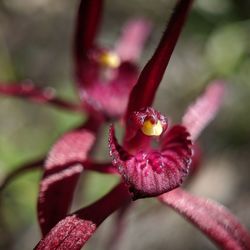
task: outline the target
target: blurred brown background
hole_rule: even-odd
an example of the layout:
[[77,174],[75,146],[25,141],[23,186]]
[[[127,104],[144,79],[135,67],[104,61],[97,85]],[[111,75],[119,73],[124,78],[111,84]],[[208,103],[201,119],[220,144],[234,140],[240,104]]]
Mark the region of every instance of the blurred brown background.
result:
[[[249,181],[250,141],[250,117],[249,113],[250,99],[250,2],[246,0],[197,0],[172,58],[154,105],[162,112],[178,123],[187,106],[204,88],[211,78],[227,79],[227,93],[223,107],[215,120],[204,132],[199,141],[203,151],[202,169],[187,187],[191,192],[218,200],[232,210],[249,229],[250,227],[250,185]],[[31,79],[39,86],[56,88],[60,96],[74,101],[78,99],[73,82],[71,48],[74,22],[78,1],[54,0],[0,0],[0,82]],[[77,125],[83,120],[81,116],[34,104],[22,100],[0,96],[0,178],[23,162],[33,159],[46,153],[58,136],[68,129]],[[214,245],[196,229],[176,214],[152,199],[137,201],[128,216],[125,234],[120,243],[120,249],[126,250],[201,249],[217,249]],[[0,249],[30,249],[36,244],[40,237],[36,219],[36,201],[40,171],[35,171],[24,175],[12,182],[1,195],[0,206]],[[159,40],[173,7],[175,0],[135,0],[131,1],[107,0],[102,28],[100,34],[100,43],[111,47],[125,21],[132,17],[143,16],[151,20],[154,27],[140,62],[141,67],[148,60]],[[115,180],[109,177],[89,173],[86,189],[80,188],[77,197],[75,207],[94,200],[110,189]],[[109,218],[90,241],[86,249],[105,249],[105,245],[112,233],[112,218]],[[102,154],[97,158],[108,158],[106,136],[103,142]]]

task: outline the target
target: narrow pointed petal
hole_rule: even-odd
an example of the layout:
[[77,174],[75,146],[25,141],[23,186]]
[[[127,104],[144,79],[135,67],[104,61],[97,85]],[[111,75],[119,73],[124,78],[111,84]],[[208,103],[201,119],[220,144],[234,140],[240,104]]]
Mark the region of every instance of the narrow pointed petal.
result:
[[39,221],[43,235],[44,235],[60,220],[66,216],[72,200],[74,191],[80,174],[83,170],[83,166],[76,163],[83,162],[87,160],[88,153],[94,144],[95,138],[94,134],[84,129],[80,129],[66,134],[55,144],[50,152],[45,164],[45,172],[40,184],[38,203],[38,215]]
[[129,186],[130,190],[133,194],[133,199],[156,196],[180,186],[184,179],[188,173],[189,166],[191,162],[192,151],[191,148],[191,141],[188,139],[189,135],[184,127],[180,126],[174,126],[162,139],[161,150],[140,151],[134,155],[132,155],[125,151],[118,143],[114,133],[114,128],[111,126],[109,142],[111,156],[113,159],[113,164],[117,167],[119,172]]
[[76,22],[76,26],[74,42],[74,55],[76,71],[80,70],[82,63],[85,59],[89,49],[93,48],[101,17],[103,4],[103,0],[81,0],[79,8]]
[[193,140],[196,140],[205,127],[213,120],[221,106],[225,90],[224,89],[224,82],[218,80],[211,83],[207,88],[202,96],[197,99],[195,103],[191,104],[188,108],[182,120],[182,124],[187,128],[190,133]]
[[27,99],[36,103],[47,104],[54,106],[58,108],[75,112],[83,112],[83,110],[81,106],[76,104],[71,103],[56,97],[55,95],[55,91],[52,89],[41,89],[37,87],[33,84],[29,82],[22,82],[24,83],[12,84],[1,84],[0,87],[0,94],[8,96],[20,97],[21,98]]
[[8,174],[7,175],[2,181],[0,185],[0,191],[1,191],[16,177],[26,172],[37,169],[41,169],[44,163],[45,159],[45,157],[41,157],[43,158],[37,160],[26,163],[18,167],[14,170]]
[[70,205],[72,201],[73,195],[77,181],[79,176],[83,170],[83,167],[80,165],[73,165],[68,168],[47,176],[41,181],[38,200],[38,216],[41,229],[43,235],[46,235],[55,224],[60,220],[65,217],[68,211]]
[[112,191],[102,198],[96,202],[89,206],[80,210],[69,216],[60,221],[38,244],[35,248],[37,250],[43,250],[48,249],[53,250],[57,249],[58,250],[68,249],[75,250],[80,250],[94,233],[98,226],[110,215],[119,208],[124,205],[128,203],[131,199],[130,195],[128,192],[127,187],[123,184],[118,184]]
[[196,226],[206,235],[213,241],[221,248],[225,250],[246,250],[250,249],[250,235],[244,226],[242,226],[235,216],[230,213],[225,207],[211,200],[198,197],[190,194],[179,188],[172,191],[159,196],[160,201],[169,206],[182,215]]
[[125,61],[136,62],[139,58],[143,49],[145,43],[148,37],[151,30],[151,23],[148,21],[144,19],[135,19],[127,22],[125,26],[123,27],[122,34],[117,43],[115,49],[116,53],[118,54],[122,61]]
[[128,114],[135,110],[139,110],[144,107],[150,106],[153,102],[156,91],[161,81],[179,36],[186,19],[189,9],[192,3],[192,0],[180,0],[177,5],[160,42],[154,54],[150,60],[146,65],[141,73],[137,83],[133,89],[130,97],[129,104],[127,110],[127,114]]

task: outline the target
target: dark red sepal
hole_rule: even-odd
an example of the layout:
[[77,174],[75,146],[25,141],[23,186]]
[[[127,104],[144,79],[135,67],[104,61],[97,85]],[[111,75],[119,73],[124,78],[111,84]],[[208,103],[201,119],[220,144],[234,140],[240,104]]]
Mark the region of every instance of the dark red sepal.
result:
[[115,137],[113,125],[110,129],[109,146],[110,144],[110,153],[113,160],[113,164],[117,167],[119,172],[129,186],[130,190],[133,194],[133,199],[156,196],[180,186],[184,179],[188,173],[189,166],[191,162],[192,153],[191,146],[191,142],[188,138],[189,134],[183,126],[178,125],[171,128],[161,139],[160,143],[161,145],[159,150],[152,149],[148,151],[142,150],[133,155],[124,150],[118,143]]
[[89,206],[80,210],[60,221],[38,244],[35,248],[37,250],[43,250],[47,249],[52,250],[64,250],[68,249],[73,250],[80,250],[82,247],[93,234],[98,226],[111,214],[116,210],[129,202],[131,198],[126,186],[123,184],[119,184],[110,192],[105,196],[96,202]]
[[83,170],[83,167],[80,165],[74,165],[65,170],[59,171],[46,177],[41,181],[38,200],[38,216],[41,229],[43,235],[46,235],[55,224],[60,220],[65,217],[68,211],[70,205],[72,201],[73,195],[77,181],[79,176]]
[[160,83],[173,51],[181,31],[186,19],[189,9],[192,3],[192,0],[180,0],[177,5],[171,18],[164,33],[162,38],[154,54],[150,60],[146,65],[141,73],[137,83],[133,89],[131,93],[127,111],[128,116],[132,111],[139,110],[144,107],[151,106],[157,89]]
[[222,249],[227,250],[250,250],[250,234],[244,226],[240,224],[240,223],[234,215],[223,206],[211,200],[198,197],[190,194],[179,188],[172,191],[159,196],[159,199],[165,204],[171,207],[176,211],[182,215],[196,226]]
[[40,241],[38,245],[34,248],[37,250],[64,250],[68,249],[73,250],[80,250],[82,246],[83,246],[96,230],[96,225],[92,221],[84,220],[80,219],[77,215],[73,215],[67,217],[59,222],[49,233],[44,239]]
[[95,40],[97,33],[101,17],[103,5],[103,0],[81,0],[78,11],[76,22],[76,26],[74,42],[74,57],[75,61],[76,73],[78,76],[78,70],[80,70],[83,62],[86,58],[89,49],[91,49],[94,45]]
[[83,169],[82,165],[79,165],[78,162],[83,162],[87,160],[87,156],[89,151],[92,147],[95,140],[94,134],[84,129],[80,129],[66,134],[56,143],[50,152],[45,165],[45,170],[40,186],[38,201],[38,217],[43,236],[60,220],[66,216],[72,200],[75,187],[76,187],[77,181]]

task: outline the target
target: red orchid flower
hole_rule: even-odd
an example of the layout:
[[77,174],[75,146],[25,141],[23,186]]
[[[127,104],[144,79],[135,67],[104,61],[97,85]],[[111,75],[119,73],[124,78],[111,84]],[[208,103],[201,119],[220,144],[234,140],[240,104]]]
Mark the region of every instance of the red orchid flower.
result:
[[113,49],[109,49],[101,47],[96,44],[96,37],[103,1],[97,0],[92,1],[86,0],[81,2],[77,19],[75,44],[74,48],[75,68],[75,76],[81,99],[88,111],[98,115],[103,115],[106,119],[121,117],[124,113],[127,106],[129,93],[136,82],[138,74],[136,63],[141,53],[145,41],[148,36],[150,28],[150,23],[142,19],[137,19],[129,22],[123,29],[122,35]]
[[[224,89],[222,82],[218,81],[210,85],[202,96],[193,104],[189,107],[183,118],[181,125],[170,126],[168,119],[151,107],[157,88],[161,80],[192,2],[191,0],[180,0],[178,3],[160,43],[151,59],[144,68],[130,95],[125,122],[125,134],[122,147],[118,143],[114,133],[114,126],[110,127],[110,151],[114,164],[125,182],[119,184],[109,193],[98,201],[87,207],[81,209],[61,220],[37,245],[35,249],[80,249],[93,234],[102,221],[118,208],[127,206],[128,202],[140,198],[156,196],[163,203],[171,207],[189,220],[216,243],[220,247],[224,249],[250,249],[250,235],[234,216],[222,206],[213,201],[195,197],[178,188],[188,173],[192,158],[192,143],[216,114],[220,105]],[[152,138],[157,140],[159,146],[153,147],[151,144]]]
[[[141,50],[141,45],[146,33],[144,27],[141,36],[134,32],[135,41],[126,33],[113,51],[95,46],[95,41],[102,5],[102,0],[81,0],[77,21],[76,35],[74,51],[75,61],[75,74],[82,102],[89,113],[89,118],[85,124],[65,134],[53,147],[44,163],[44,173],[40,185],[38,204],[38,213],[39,221],[44,238],[37,244],[36,249],[81,249],[102,222],[117,209],[124,208],[135,199],[150,197],[156,197],[163,203],[181,214],[195,225],[220,247],[224,249],[250,249],[250,236],[248,232],[229,211],[222,206],[213,201],[196,197],[187,193],[179,187],[189,172],[190,165],[192,160],[193,144],[201,132],[214,117],[218,110],[222,99],[224,88],[221,81],[217,81],[208,86],[204,94],[193,104],[189,107],[183,118],[181,124],[172,126],[169,119],[151,107],[153,102],[156,91],[160,83],[190,8],[193,0],[179,0],[161,40],[154,54],[144,68],[135,85],[136,71],[133,64]],[[78,178],[84,169],[88,169],[108,173],[118,173],[122,175],[121,182],[113,190],[96,202],[71,214],[67,215]],[[89,155],[98,138],[97,134],[100,124],[107,119],[120,117],[124,114],[125,128],[125,133],[122,145],[118,144],[112,124],[110,131],[109,145],[113,163],[97,163],[92,160]],[[81,111],[81,107],[66,103],[33,87],[24,91],[18,87],[12,90],[4,86],[1,92],[9,94],[25,96],[34,101],[49,103],[76,111]],[[31,168],[42,161],[38,161],[34,164],[25,165],[23,169]],[[132,42],[125,53],[126,44]],[[156,146],[152,144],[153,139],[157,142]]]

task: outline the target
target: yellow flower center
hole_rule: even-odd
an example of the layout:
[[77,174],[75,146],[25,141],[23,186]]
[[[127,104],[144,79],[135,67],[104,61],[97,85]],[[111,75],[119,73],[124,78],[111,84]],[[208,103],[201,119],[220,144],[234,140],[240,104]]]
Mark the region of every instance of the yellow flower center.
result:
[[150,136],[160,136],[163,131],[163,127],[160,121],[158,120],[156,124],[152,123],[152,121],[148,119],[149,120],[145,120],[142,127],[141,126],[141,130],[145,135]]
[[116,53],[112,52],[110,52],[106,51],[101,54],[99,59],[101,64],[106,67],[115,68],[119,67],[121,62],[120,63],[120,59],[119,57]]

